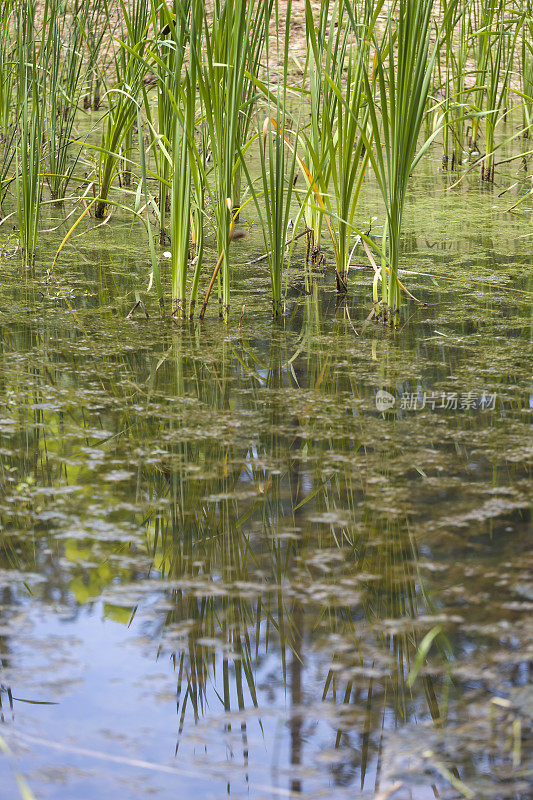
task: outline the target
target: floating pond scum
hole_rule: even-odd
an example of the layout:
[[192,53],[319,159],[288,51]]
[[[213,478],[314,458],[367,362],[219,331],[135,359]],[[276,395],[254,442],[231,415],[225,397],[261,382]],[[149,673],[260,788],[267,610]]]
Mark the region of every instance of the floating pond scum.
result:
[[0,12],[0,800],[87,800],[249,797],[530,800],[533,777],[531,675],[533,581],[531,553],[532,261],[530,34],[533,16],[530,2],[269,2],[23,2],[7,0]]

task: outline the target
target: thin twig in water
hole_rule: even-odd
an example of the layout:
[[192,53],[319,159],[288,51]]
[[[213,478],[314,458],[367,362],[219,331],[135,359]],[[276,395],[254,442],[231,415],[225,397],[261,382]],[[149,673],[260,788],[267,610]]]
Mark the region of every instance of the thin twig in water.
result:
[[351,319],[348,307],[348,303],[346,302],[345,308],[348,319],[353,330],[357,337],[359,335]]
[[375,796],[372,800],[386,800],[400,788],[404,785],[400,782],[396,782]]
[[372,309],[372,310],[366,319],[362,327],[361,334],[364,333],[364,332],[370,323],[370,322],[375,315],[375,309]]
[[200,313],[199,318],[201,321],[204,318],[207,306],[212,289],[217,276],[221,266],[224,256],[225,251],[222,250],[212,275]]
[[145,305],[142,300],[139,299],[135,304],[126,317],[126,320],[130,320],[133,316],[136,310],[139,308],[143,311],[146,319],[150,318]]
[[[63,744],[46,739],[17,732],[11,734],[11,738],[15,738],[28,744],[33,744],[63,752],[75,754],[123,765],[163,773],[198,778],[197,770],[178,767],[137,759],[114,755],[104,752]],[[293,797],[293,792],[275,787],[256,785],[256,789],[263,791],[270,795],[275,795],[285,797]]]

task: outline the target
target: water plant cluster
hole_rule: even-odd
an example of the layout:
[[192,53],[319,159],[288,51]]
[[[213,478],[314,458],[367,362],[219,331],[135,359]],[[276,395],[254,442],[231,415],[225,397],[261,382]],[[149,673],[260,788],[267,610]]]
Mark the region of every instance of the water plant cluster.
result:
[[[529,137],[533,123],[533,0],[324,0],[317,6],[308,0],[298,3],[305,16],[305,46],[296,52],[291,22],[294,0],[111,0],[4,0],[0,12],[0,225],[17,221],[21,253],[26,264],[35,263],[43,204],[74,202],[63,231],[67,236],[82,215],[103,225],[116,208],[127,209],[146,228],[151,265],[150,284],[163,310],[167,276],[160,273],[161,249],[170,248],[171,315],[174,320],[204,315],[211,293],[217,292],[221,317],[229,319],[234,240],[239,234],[236,224],[251,212],[257,215],[264,239],[274,315],[283,315],[286,270],[297,236],[307,234],[309,259],[332,265],[338,291],[344,293],[355,247],[363,247],[374,269],[373,296],[375,318],[396,323],[404,290],[398,276],[403,210],[411,173],[430,148],[442,146],[442,170],[457,172],[479,167],[481,181],[494,182],[496,130],[505,126],[513,108],[520,108],[520,125],[509,125],[501,138]],[[374,174],[385,206],[377,240],[359,208],[369,175]],[[210,237],[217,255],[205,247]]]

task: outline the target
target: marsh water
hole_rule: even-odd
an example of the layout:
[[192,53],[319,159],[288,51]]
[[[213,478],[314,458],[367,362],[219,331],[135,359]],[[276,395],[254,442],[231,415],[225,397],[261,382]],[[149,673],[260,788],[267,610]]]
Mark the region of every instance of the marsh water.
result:
[[[405,225],[401,278],[424,305],[407,301],[396,333],[366,320],[371,309],[371,271],[353,269],[347,299],[336,296],[331,269],[305,267],[303,239],[290,270],[286,319],[273,322],[268,303],[268,274],[264,263],[246,264],[265,249],[254,226],[234,245],[235,275],[231,324],[218,321],[215,305],[203,324],[174,325],[159,319],[155,302],[145,295],[150,261],[143,232],[118,214],[105,227],[89,222],[66,246],[52,275],[48,273],[59,234],[43,234],[41,258],[34,272],[22,268],[12,240],[4,237],[0,276],[0,735],[12,752],[0,761],[0,797],[18,798],[17,775],[23,775],[38,800],[253,797],[412,798],[530,798],[532,785],[530,664],[533,647],[531,557],[531,296],[532,290],[531,201],[509,214],[516,195],[499,197],[500,186],[484,190],[473,175],[454,190],[433,163],[413,177]],[[125,321],[139,288],[149,311]],[[66,212],[54,210],[49,227]]]

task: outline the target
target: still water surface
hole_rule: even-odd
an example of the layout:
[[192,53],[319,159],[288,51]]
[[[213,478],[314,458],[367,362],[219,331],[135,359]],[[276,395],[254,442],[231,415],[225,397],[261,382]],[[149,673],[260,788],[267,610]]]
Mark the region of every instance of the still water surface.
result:
[[[403,265],[410,290],[429,305],[405,307],[402,329],[396,335],[364,322],[370,310],[370,273],[353,270],[347,304],[335,296],[330,273],[307,277],[303,266],[291,272],[287,320],[273,324],[266,305],[267,269],[244,264],[262,248],[253,233],[233,251],[238,262],[234,322],[224,327],[214,316],[202,325],[172,327],[153,316],[123,321],[146,274],[145,243],[121,220],[69,245],[53,279],[27,275],[5,245],[0,294],[0,733],[14,755],[0,761],[1,800],[19,798],[15,773],[22,772],[39,800],[304,797],[479,798],[531,798],[531,680],[533,586],[531,578],[531,293],[533,286],[529,213],[507,215],[508,202],[474,188],[461,214],[456,199],[422,176],[415,181],[406,224]],[[389,408],[378,410],[377,392]],[[423,640],[428,652],[416,661]]]

